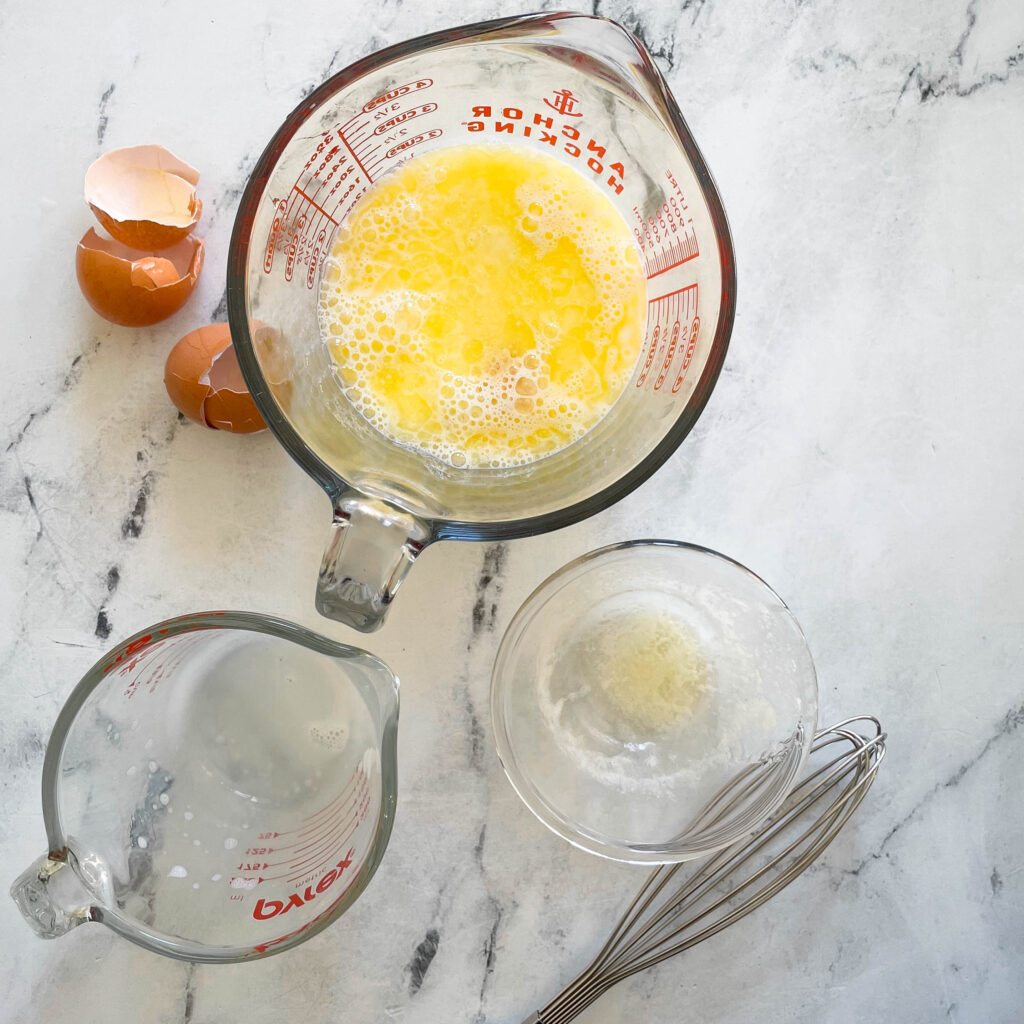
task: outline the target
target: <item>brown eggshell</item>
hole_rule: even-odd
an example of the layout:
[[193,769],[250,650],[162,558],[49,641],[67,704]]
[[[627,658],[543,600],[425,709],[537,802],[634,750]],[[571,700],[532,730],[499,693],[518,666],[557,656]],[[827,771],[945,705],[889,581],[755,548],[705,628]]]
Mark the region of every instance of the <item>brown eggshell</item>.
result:
[[208,381],[204,383],[201,379],[208,371],[215,357],[232,344],[229,324],[223,323],[199,328],[183,336],[170,351],[165,364],[165,386],[174,405],[188,418],[204,426],[209,426],[204,416],[203,405],[211,390]]
[[76,254],[77,278],[84,297],[98,314],[111,322],[126,326],[148,326],[167,318],[183,306],[193,291],[203,264],[204,246],[201,239],[190,236],[160,253],[136,251],[113,239],[105,239],[90,228],[79,242]]
[[106,212],[92,204],[89,205],[100,224],[115,238],[134,248],[146,250],[160,250],[175,244],[187,236],[199,219],[202,206],[201,200],[196,198],[192,223],[186,229],[181,229],[143,220],[127,221],[117,221],[110,217]]
[[185,416],[202,425],[236,433],[250,433],[265,429],[265,425],[245,384],[232,343],[229,324],[221,323],[197,329],[183,337],[169,353],[165,368],[165,385],[172,401]]
[[163,257],[152,256],[136,260],[131,264],[131,284],[150,290],[174,283],[181,278],[173,262]]
[[103,155],[88,168],[85,178],[85,199],[102,226],[118,241],[137,249],[156,250],[167,248],[186,238],[200,218],[202,205],[196,194],[199,172],[160,146],[144,145],[113,150]]

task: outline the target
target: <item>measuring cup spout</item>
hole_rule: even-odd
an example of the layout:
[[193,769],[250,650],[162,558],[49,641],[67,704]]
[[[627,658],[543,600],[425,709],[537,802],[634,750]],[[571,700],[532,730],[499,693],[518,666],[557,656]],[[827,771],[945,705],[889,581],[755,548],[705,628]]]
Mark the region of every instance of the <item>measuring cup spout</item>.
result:
[[331,533],[320,571],[316,595],[316,608],[322,614],[364,632],[373,632],[382,625],[393,598],[415,559],[431,538],[428,526],[414,515],[378,499],[350,490],[336,502]]
[[57,938],[80,924],[91,919],[91,896],[65,860],[43,855],[16,879],[11,888],[10,893],[22,914],[35,933],[42,938]]

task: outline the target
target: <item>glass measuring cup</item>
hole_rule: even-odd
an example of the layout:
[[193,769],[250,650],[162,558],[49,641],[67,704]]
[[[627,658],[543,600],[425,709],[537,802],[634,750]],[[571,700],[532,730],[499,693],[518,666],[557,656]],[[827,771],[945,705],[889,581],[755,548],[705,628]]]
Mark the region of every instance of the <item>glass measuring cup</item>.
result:
[[76,687],[56,720],[43,765],[43,810],[49,850],[16,880],[10,892],[37,935],[53,939],[85,921],[100,921],[144,948],[180,959],[201,962],[237,962],[281,952],[311,937],[338,918],[363,892],[383,857],[395,814],[398,680],[381,660],[280,619],[244,612],[207,612],[168,620],[128,639],[95,664]]
[[[332,533],[321,567],[315,605],[321,613],[363,630],[377,629],[412,562],[425,545],[440,539],[498,540],[556,529],[596,513],[626,495],[659,467],[688,433],[705,405],[722,365],[734,317],[735,268],[726,217],[710,174],[665,83],[642,44],[608,19],[562,13],[503,19],[436,33],[374,53],[329,79],[292,112],[260,157],[240,202],[229,254],[227,304],[241,367],[263,417],[290,454],[325,490],[335,506]],[[647,280],[647,332],[631,380],[609,413],[576,443],[527,465],[499,469],[459,468],[391,441],[372,427],[348,402],[317,321],[319,275],[336,230],[372,183],[412,156],[449,146],[474,144],[526,146],[575,167],[611,200],[632,230]]]

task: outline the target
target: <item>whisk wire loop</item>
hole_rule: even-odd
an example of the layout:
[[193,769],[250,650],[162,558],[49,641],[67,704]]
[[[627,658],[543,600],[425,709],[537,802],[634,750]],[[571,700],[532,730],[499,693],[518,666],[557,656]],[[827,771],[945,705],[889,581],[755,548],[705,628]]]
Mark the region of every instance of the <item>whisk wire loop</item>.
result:
[[[863,800],[884,757],[886,736],[877,717],[859,715],[816,733],[809,758],[828,753],[822,764],[817,764],[796,784],[778,810],[747,839],[716,852],[683,879],[684,864],[661,865],[649,875],[590,965],[543,1009],[529,1019],[527,1024],[567,1024],[613,985],[707,939],[752,912],[792,882],[829,846]],[[768,778],[769,760],[742,771],[710,799],[694,820],[701,828],[713,828],[739,801],[752,802]],[[816,816],[807,824],[808,813],[817,808]],[[839,752],[830,749],[840,743]]]

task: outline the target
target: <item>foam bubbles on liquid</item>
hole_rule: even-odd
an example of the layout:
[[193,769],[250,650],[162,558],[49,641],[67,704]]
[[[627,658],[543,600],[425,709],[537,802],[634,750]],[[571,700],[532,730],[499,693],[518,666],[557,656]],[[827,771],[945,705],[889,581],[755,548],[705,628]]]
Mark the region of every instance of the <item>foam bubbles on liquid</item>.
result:
[[576,441],[605,415],[628,382],[642,343],[646,285],[628,228],[608,199],[573,169],[521,147],[460,146],[415,158],[375,185],[340,228],[321,280],[319,311],[321,334],[331,351],[344,392],[354,407],[383,434],[456,466],[508,466],[526,464]]
[[[316,743],[330,750],[337,752],[343,751],[349,739],[349,728],[344,722],[332,722],[324,721],[312,724],[309,728],[310,737]],[[311,780],[306,780],[308,786]]]

